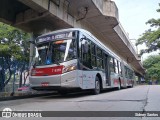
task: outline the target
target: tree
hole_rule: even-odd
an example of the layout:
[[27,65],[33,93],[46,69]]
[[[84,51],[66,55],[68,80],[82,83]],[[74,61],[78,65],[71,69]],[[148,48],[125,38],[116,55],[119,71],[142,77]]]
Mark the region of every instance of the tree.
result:
[[143,63],[144,68],[146,68],[146,78],[148,79],[155,80],[159,80],[160,82],[160,55],[156,55],[152,56],[154,55],[150,56],[149,55],[148,59],[146,59]]
[[[141,50],[141,54],[140,52],[141,55],[144,53],[155,51],[158,49],[160,49],[160,19],[155,19],[153,18],[149,20],[145,23],[148,24],[150,24],[150,27],[155,29],[150,29],[145,31],[137,41],[136,45],[142,44],[145,43],[147,47],[147,49],[145,49]],[[157,13],[158,11],[160,14],[160,2],[159,5],[159,9],[157,9]]]
[[[22,69],[19,71],[23,72],[24,65],[29,62],[29,45],[28,40],[30,37],[31,36],[27,33],[23,32],[23,31],[5,24],[0,22],[0,91],[3,91],[4,87],[7,85],[10,80],[12,71],[15,66],[15,65],[19,66],[21,65],[16,63],[16,62],[23,63],[23,65],[18,69]],[[10,77],[5,77],[8,76]]]
[[27,40],[30,38],[29,34],[22,31],[18,29],[2,23],[0,23],[0,44],[1,42],[0,47],[0,56],[6,57],[10,57],[10,58],[12,57],[16,59],[17,60],[29,61],[29,45]]

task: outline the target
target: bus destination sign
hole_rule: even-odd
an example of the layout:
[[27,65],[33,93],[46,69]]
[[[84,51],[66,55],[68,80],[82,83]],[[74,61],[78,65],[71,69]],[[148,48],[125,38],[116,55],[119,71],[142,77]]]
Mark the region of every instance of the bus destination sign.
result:
[[72,36],[72,32],[68,32],[66,33],[56,34],[52,34],[40,37],[38,37],[36,42],[39,43],[43,42],[47,42],[58,39],[71,38]]

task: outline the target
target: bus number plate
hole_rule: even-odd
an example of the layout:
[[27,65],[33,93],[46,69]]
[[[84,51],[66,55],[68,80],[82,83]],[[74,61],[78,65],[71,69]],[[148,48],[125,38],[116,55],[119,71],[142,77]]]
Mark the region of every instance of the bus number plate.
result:
[[49,86],[49,83],[48,82],[44,82],[40,84],[42,85],[40,86],[44,86],[45,88],[45,86]]

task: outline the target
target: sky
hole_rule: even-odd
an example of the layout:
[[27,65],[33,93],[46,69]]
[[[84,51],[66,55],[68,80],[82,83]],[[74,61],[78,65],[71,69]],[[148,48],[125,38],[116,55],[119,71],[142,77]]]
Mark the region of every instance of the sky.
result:
[[[145,23],[152,18],[156,18],[154,19],[160,18],[160,13],[159,13],[155,10],[159,8],[158,3],[160,3],[160,0],[111,0],[115,2],[118,8],[119,12],[119,20],[122,26],[126,32],[127,33],[128,33],[130,39],[138,39],[142,33],[143,33],[151,27]],[[138,49],[144,48],[143,44],[142,46],[138,46]],[[144,58],[145,60],[149,54],[143,56]],[[150,54],[154,54],[156,53],[152,53]]]

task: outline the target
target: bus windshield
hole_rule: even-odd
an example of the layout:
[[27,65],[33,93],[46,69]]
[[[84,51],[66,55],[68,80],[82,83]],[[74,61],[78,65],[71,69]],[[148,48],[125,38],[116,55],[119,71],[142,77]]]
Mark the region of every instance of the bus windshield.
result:
[[73,59],[77,58],[76,57],[76,45],[75,40],[71,39],[67,39],[69,40],[63,40],[53,41],[45,43],[40,44],[36,46],[36,47],[35,64],[38,65],[44,65],[57,64],[61,62],[67,61]]

